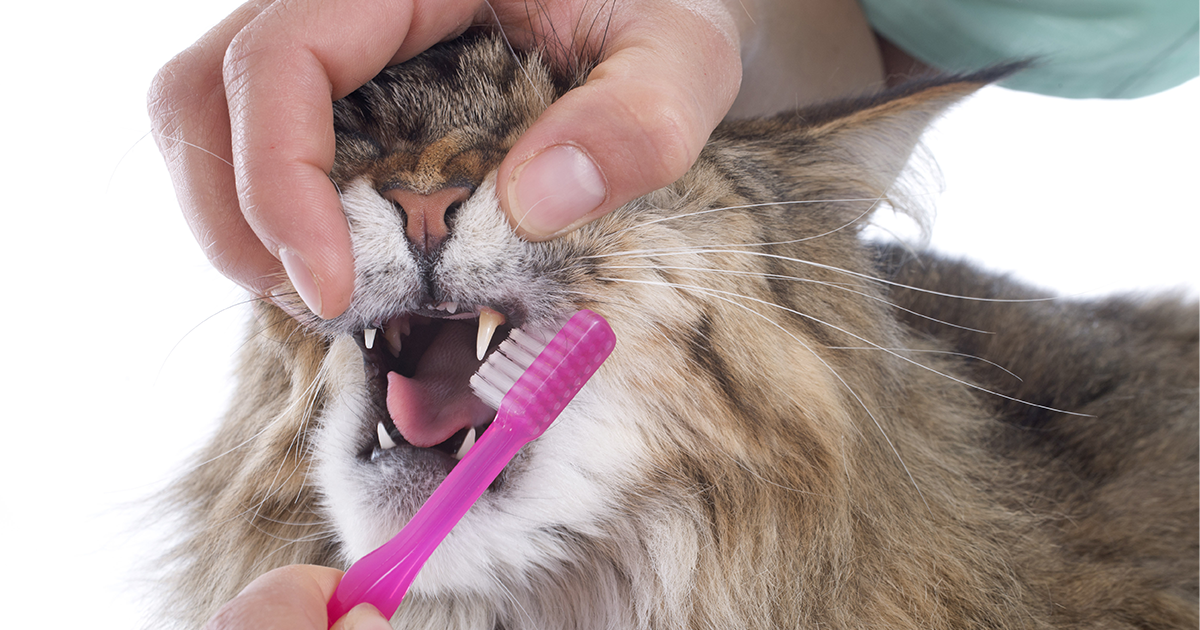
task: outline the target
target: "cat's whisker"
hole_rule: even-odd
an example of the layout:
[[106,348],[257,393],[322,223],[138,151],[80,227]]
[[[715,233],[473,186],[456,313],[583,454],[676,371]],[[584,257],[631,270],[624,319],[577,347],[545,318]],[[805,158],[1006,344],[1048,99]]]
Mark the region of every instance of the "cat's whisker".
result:
[[501,22],[497,13],[490,0],[485,0],[484,4],[492,15],[494,21],[500,34],[501,38],[513,59],[516,66],[524,77],[531,88],[531,92],[535,94],[544,108],[548,107],[549,103],[541,92],[535,88],[537,84],[530,76],[526,65],[521,61],[520,57],[501,27]]
[[507,599],[515,605],[520,612],[532,626],[536,625],[533,621],[533,617],[525,608],[520,599],[513,594],[509,587],[497,576],[490,576],[491,581],[502,591]]
[[[323,362],[319,367],[311,383],[301,395],[300,400],[307,399],[306,409],[301,413],[297,429],[286,450],[279,459],[280,465],[276,471],[275,476],[266,486],[267,490],[256,504],[245,511],[251,523],[257,528],[256,519],[271,520],[262,516],[261,509],[278,491],[283,490],[298,471],[304,467],[304,478],[297,485],[297,499],[299,499],[307,482],[308,468],[304,466],[305,459],[302,455],[294,458],[295,465],[291,471],[281,478],[286,464],[293,449],[306,451],[305,440],[307,429],[314,416],[314,407],[317,397],[314,392],[319,391],[326,383],[329,364]],[[286,411],[281,417],[287,417]]]
[[[598,59],[602,57],[608,34],[611,28],[615,0],[603,0],[593,15],[586,30],[582,30],[582,38],[580,35],[584,17],[581,13],[577,22],[572,40],[584,42],[584,47],[590,47],[588,43],[592,40],[592,35],[600,21],[606,5],[608,10],[601,38],[596,50],[585,53],[589,58]],[[577,66],[576,71],[580,70]]]
[[[159,369],[155,377],[155,383],[162,374],[162,372],[170,358],[184,341],[201,327],[210,322],[218,316],[224,314],[233,309],[254,303],[265,298],[256,297],[252,297],[247,299],[239,301],[224,307],[212,313],[194,325],[177,340],[168,351],[160,364]],[[243,340],[240,347],[244,347],[248,340]]]
[[[874,414],[850,384],[843,378],[839,372],[808,344],[774,320],[744,304],[738,303],[734,298],[746,299],[769,306],[782,309],[804,317],[804,314],[786,307],[749,296],[703,287],[671,283],[608,278],[614,281],[663,286],[676,289],[693,290],[736,306],[774,326],[806,350],[818,361],[842,384],[872,421],[906,473],[913,487],[932,514],[932,509],[900,453]],[[819,322],[816,318],[809,318]]]
[[936,296],[962,300],[995,303],[1029,303],[1059,301],[1060,297],[1052,296],[1041,298],[1020,298],[1016,299],[1000,298],[988,298],[951,294],[922,288],[884,279],[868,274],[798,258],[769,253],[743,250],[707,247],[685,248],[664,248],[653,250],[634,250],[594,255],[590,257],[599,258],[622,256],[632,258],[646,258],[671,255],[723,254],[738,254],[771,258],[806,265],[839,273],[894,287]]
[[227,165],[231,168],[234,168],[233,162],[203,147],[183,139],[163,134],[155,134],[152,130],[151,134],[157,139],[164,139],[179,143],[200,151],[213,157]]
[[[258,520],[268,522],[277,525],[293,527],[311,527],[324,524],[328,524],[320,520],[314,521],[296,521],[284,520],[259,515],[255,516]],[[315,516],[320,516],[310,510],[305,513]],[[243,512],[244,516],[248,512]]]
[[260,528],[255,527],[257,530],[273,539],[277,540],[283,543],[270,551],[263,553],[254,565],[255,569],[261,567],[268,566],[268,562],[277,554],[282,552],[292,546],[303,543],[324,540],[336,540],[336,531],[327,531],[317,532],[311,535],[293,539],[286,538],[273,533],[264,531]]
[[649,220],[613,232],[611,236],[618,236],[629,231],[643,228],[667,221],[692,217],[713,213],[734,210],[787,205],[819,204],[834,203],[873,202],[869,208],[849,222],[824,234],[786,242],[791,243],[815,239],[833,233],[857,222],[871,213],[878,203],[886,199],[885,197],[865,197],[863,198],[828,199],[780,201],[736,205],[711,208],[692,212],[676,214]]
[[[789,312],[847,335],[920,368],[952,381],[984,393],[1025,405],[1057,413],[1082,417],[1095,417],[1091,415],[1059,409],[1020,399],[988,389],[926,366],[907,357],[833,324],[794,309],[768,301],[748,296],[710,288],[670,283],[675,288],[682,288],[700,291],[710,291],[752,301]],[[652,282],[626,279],[602,278],[609,281],[657,284]]]
[[[897,348],[884,348],[887,350],[902,352],[917,353],[938,354],[948,356],[955,356],[981,362],[992,366],[1004,372],[1019,381],[1023,382],[1025,380],[1003,366],[997,363],[976,355],[952,351],[927,349]],[[874,351],[879,350],[882,348],[868,347],[864,346],[860,347],[844,346],[822,346],[830,350],[865,350]]]
[[188,468],[188,472],[202,468],[234,453],[250,445],[260,437],[268,432],[278,423],[287,421],[288,419],[285,414],[280,414],[262,427],[257,432],[235,445],[216,455],[198,463]]
[[306,388],[270,421],[261,427],[257,432],[235,445],[230,447],[224,451],[189,468],[190,471],[202,468],[243,448],[247,447],[263,435],[267,433],[279,423],[288,421],[297,403],[307,398],[309,408],[302,413],[302,424],[307,421],[312,414],[311,406],[317,398],[312,394],[319,390],[324,378],[322,374],[327,368],[324,363],[318,371],[318,376]]
[[[303,457],[295,457],[295,465],[285,478],[280,479],[293,448],[302,449],[307,428],[313,417],[313,406],[317,396],[305,396],[310,399],[305,410],[302,414],[295,433],[286,450],[280,458],[280,465],[271,481],[267,483],[267,489],[262,498],[254,507],[254,518],[262,517],[259,510],[278,490],[282,490],[303,465],[305,461]],[[322,363],[309,389],[316,392],[324,384],[325,378],[324,374],[327,370],[327,363]],[[304,485],[304,480],[298,486],[297,493],[302,492]],[[307,467],[304,474],[307,478]]]
[[840,284],[827,282],[814,279],[763,272],[757,272],[697,267],[653,265],[636,266],[632,265],[608,265],[606,269],[650,270],[661,269],[723,274],[765,278],[809,283],[845,291],[878,302],[920,318],[950,327],[970,332],[989,335],[994,333],[957,324],[935,318],[901,306],[884,298],[855,290]]

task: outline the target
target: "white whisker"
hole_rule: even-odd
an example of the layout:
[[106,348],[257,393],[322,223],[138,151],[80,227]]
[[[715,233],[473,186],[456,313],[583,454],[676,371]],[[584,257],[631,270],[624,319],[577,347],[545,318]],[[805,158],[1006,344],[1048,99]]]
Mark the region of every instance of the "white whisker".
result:
[[170,136],[159,134],[154,134],[156,138],[160,138],[165,139],[182,144],[200,151],[209,155],[219,160],[232,168],[234,167],[233,163],[227,159],[203,147],[182,139]]
[[[673,215],[650,220],[614,232],[611,236],[618,236],[626,232],[667,221],[692,217],[717,212],[741,209],[751,209],[763,207],[787,205],[863,202],[873,202],[870,207],[851,221],[838,228],[824,234],[788,242],[798,242],[819,238],[842,229],[856,222],[868,214],[884,197],[879,197],[865,198],[854,198],[823,200],[801,200],[755,203],[720,207]],[[752,246],[757,244],[748,244]]]
[[[904,361],[952,381],[982,392],[1025,405],[1054,412],[1081,417],[1094,417],[1089,414],[1067,411],[1023,400],[994,391],[944,373],[924,365],[911,359],[833,324],[799,311],[774,303],[749,296],[709,288],[686,285],[670,284],[674,288],[682,288],[705,292],[714,292],[748,300],[789,312],[825,326],[854,338]],[[625,279],[602,278],[609,281],[651,284],[668,284]]]
[[982,362],[992,366],[1006,373],[1019,381],[1024,381],[1019,376],[1001,365],[997,363],[976,355],[952,351],[927,349],[897,348],[856,347],[846,346],[823,346],[827,349],[834,350],[892,350],[900,352],[939,354],[954,356],[970,359]]
[[580,258],[601,258],[621,256],[633,258],[644,258],[673,255],[690,255],[720,253],[738,254],[771,258],[806,265],[839,273],[894,287],[947,298],[993,303],[1030,303],[1056,301],[1062,298],[1054,296],[1039,298],[1006,299],[1002,298],[987,298],[950,294],[921,288],[880,278],[867,274],[807,260],[770,253],[731,249],[702,247],[698,248],[689,247],[687,248],[665,248],[654,250],[633,250],[594,255]]
[[537,97],[545,109],[549,104],[539,90],[536,90],[536,84],[528,72],[528,70],[519,57],[504,31],[497,13],[490,0],[485,0],[484,4],[488,9],[492,16],[498,28],[502,40],[507,48],[515,63],[525,78],[532,91]]
[[661,269],[725,274],[785,280],[809,283],[841,290],[873,300],[920,318],[940,324],[966,331],[982,334],[995,334],[992,332],[973,328],[941,320],[906,308],[880,297],[861,292],[842,285],[813,279],[762,272],[757,272],[694,267],[655,265],[647,265],[639,266],[627,265],[623,266],[611,265],[605,269],[624,269],[647,270]]

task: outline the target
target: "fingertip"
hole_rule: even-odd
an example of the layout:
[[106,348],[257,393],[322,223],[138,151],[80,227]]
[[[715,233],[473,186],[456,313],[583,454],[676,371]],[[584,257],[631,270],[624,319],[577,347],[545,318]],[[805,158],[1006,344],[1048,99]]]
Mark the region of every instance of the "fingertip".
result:
[[249,628],[272,628],[323,629],[327,627],[326,603],[333,596],[343,572],[329,567],[310,565],[290,565],[272,570],[258,577],[224,606],[205,626],[206,630],[229,630]]
[[318,316],[327,319],[323,314],[323,303],[319,281],[302,255],[285,246],[279,249],[279,258],[294,289],[309,309]]
[[392,630],[392,626],[379,610],[370,604],[364,603],[356,606],[332,626],[330,630]]
[[[334,263],[319,271],[310,264],[307,257],[291,247],[281,246],[278,251],[278,256],[292,288],[312,313],[323,319],[332,319],[344,313],[348,308],[352,293],[353,273],[347,274]],[[279,289],[275,286],[271,293],[278,293]]]
[[[640,23],[632,27],[634,32],[616,40],[610,54],[591,71],[585,84],[570,91],[550,105],[514,146],[498,173],[503,206],[518,234],[533,241],[557,237],[678,179],[693,165],[708,137],[735,99],[741,68],[737,50],[728,39],[710,31],[707,43],[666,44],[646,31],[648,26]],[[706,59],[709,63],[697,64],[694,59]],[[696,32],[683,28],[685,34]]]
[[569,230],[595,213],[608,198],[608,184],[603,174],[592,158],[580,147],[568,144],[561,144],[545,149],[514,169],[506,191],[510,216],[518,233],[532,240],[546,240]]
[[551,106],[514,147],[498,175],[502,183],[503,204],[517,233],[533,241],[558,237],[609,212],[626,203],[675,181],[690,168],[714,123],[699,116],[692,106],[683,105],[671,89],[649,89],[645,79],[621,79],[592,82],[565,95]]

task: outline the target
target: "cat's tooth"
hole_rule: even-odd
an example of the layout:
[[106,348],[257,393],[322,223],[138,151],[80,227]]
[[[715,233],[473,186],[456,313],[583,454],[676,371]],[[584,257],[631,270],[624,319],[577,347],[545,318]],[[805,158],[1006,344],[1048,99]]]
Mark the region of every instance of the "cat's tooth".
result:
[[437,305],[436,308],[443,311],[447,312],[451,314],[455,314],[459,310],[459,305],[455,302],[450,301],[446,301]]
[[477,359],[483,360],[492,338],[498,326],[504,323],[505,319],[504,315],[488,307],[481,307],[479,314],[479,326],[477,336]]
[[384,336],[387,343],[388,349],[394,358],[399,356],[402,346],[402,330],[400,326],[390,326],[384,329]]
[[374,328],[366,328],[364,332],[365,347],[372,350],[377,330]]
[[389,450],[396,447],[396,443],[389,436],[382,421],[377,424],[377,433],[380,446],[382,450]]
[[462,444],[453,457],[457,460],[461,460],[467,453],[474,444],[476,440],[476,429],[472,426],[466,435]]

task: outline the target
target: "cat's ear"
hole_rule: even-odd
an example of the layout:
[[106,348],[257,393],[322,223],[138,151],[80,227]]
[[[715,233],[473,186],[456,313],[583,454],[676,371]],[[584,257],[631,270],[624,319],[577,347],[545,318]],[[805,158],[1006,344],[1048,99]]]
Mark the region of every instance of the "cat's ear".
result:
[[965,76],[946,76],[917,80],[871,97],[849,100],[814,109],[799,111],[781,116],[780,120],[799,127],[810,148],[821,147],[821,152],[828,158],[854,167],[859,185],[865,184],[877,195],[888,191],[907,163],[919,140],[930,124],[949,108],[965,99],[982,87],[1008,75],[1020,66],[998,68]]

